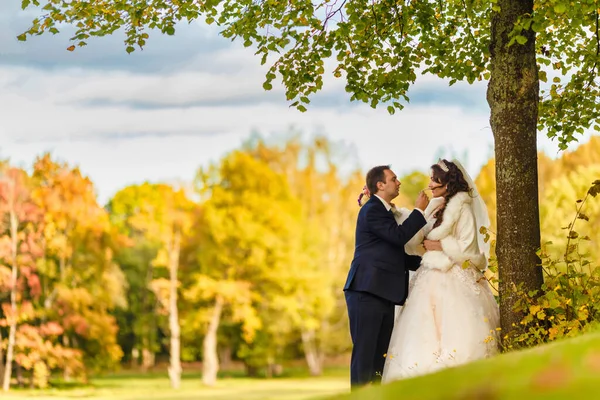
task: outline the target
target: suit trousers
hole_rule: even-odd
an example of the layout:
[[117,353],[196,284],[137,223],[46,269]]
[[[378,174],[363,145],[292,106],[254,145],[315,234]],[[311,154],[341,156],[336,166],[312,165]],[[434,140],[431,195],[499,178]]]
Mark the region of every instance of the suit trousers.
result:
[[395,307],[392,302],[369,293],[346,290],[345,296],[348,312],[351,336],[353,345],[351,363],[351,387],[355,389],[368,383],[380,381],[393,328]]

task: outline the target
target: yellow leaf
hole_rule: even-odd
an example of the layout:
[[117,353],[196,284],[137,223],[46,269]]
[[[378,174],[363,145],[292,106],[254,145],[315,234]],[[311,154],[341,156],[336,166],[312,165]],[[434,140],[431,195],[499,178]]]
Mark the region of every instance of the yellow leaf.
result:
[[547,315],[543,312],[545,311],[541,311],[537,313],[537,318],[541,320],[544,320],[546,316]]
[[530,314],[532,314],[534,315],[538,313],[541,309],[542,308],[538,305],[532,305],[529,309]]

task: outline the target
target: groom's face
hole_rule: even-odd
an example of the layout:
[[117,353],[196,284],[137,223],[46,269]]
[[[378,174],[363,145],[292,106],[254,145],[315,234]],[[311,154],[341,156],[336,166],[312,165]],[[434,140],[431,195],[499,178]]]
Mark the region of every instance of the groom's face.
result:
[[385,177],[385,182],[379,182],[378,185],[379,191],[384,195],[383,198],[391,200],[397,197],[399,193],[399,189],[402,183],[397,179],[396,173],[388,169],[384,171]]

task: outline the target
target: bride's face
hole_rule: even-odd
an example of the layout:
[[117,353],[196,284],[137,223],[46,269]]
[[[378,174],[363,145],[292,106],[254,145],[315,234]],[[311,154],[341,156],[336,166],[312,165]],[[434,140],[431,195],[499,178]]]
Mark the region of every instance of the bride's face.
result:
[[430,182],[428,186],[432,193],[433,197],[443,197],[447,192],[447,190],[445,186],[440,183],[435,181],[433,177],[430,177]]

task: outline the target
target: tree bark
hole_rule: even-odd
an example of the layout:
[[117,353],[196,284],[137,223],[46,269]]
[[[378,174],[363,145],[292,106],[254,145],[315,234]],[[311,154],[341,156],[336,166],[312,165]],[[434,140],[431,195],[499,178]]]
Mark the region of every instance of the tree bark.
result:
[[514,288],[520,286],[526,291],[540,289],[543,281],[542,271],[539,265],[540,260],[536,253],[540,246],[537,157],[537,129],[539,94],[539,81],[535,45],[535,32],[531,30],[521,32],[528,39],[524,45],[515,43],[508,47],[508,35],[520,16],[533,13],[533,0],[500,0],[496,3],[500,8],[500,12],[493,12],[491,23],[491,77],[488,87],[487,98],[491,111],[490,123],[495,139],[496,176],[497,190],[497,257],[499,265],[499,280],[501,325],[504,335],[518,330],[522,316],[512,310],[517,299]]
[[202,383],[208,386],[212,386],[216,383],[217,375],[219,368],[219,363],[217,351],[217,334],[224,303],[222,296],[217,296],[213,312],[203,344],[203,368]]
[[155,354],[147,347],[143,347],[141,352],[142,358],[142,363],[141,367],[143,372],[146,372],[153,368],[155,364]]
[[170,287],[169,306],[170,345],[170,365],[168,371],[172,387],[177,390],[180,387],[182,371],[180,357],[180,327],[178,315],[177,297],[179,254],[180,250],[181,234],[179,230],[175,228],[173,236],[171,248],[169,254]]
[[[12,372],[12,364],[14,356],[14,351],[17,323],[17,289],[18,267],[17,262],[18,240],[18,221],[15,208],[15,197],[14,193],[9,193],[10,203],[9,217],[10,221],[11,249],[11,262],[12,266],[11,281],[11,291],[10,295],[11,303],[11,314],[9,318],[9,332],[3,383],[3,389],[5,392],[9,391],[11,382]],[[9,186],[14,192],[14,184],[9,184]]]
[[[71,346],[71,341],[69,336],[67,332],[64,332],[63,336],[62,337],[62,343],[65,348],[70,348]],[[63,380],[66,382],[71,382],[72,380],[71,369],[69,368],[65,368],[63,372]]]
[[[155,366],[155,355],[153,350],[155,342],[154,336],[156,331],[156,324],[155,320],[156,310],[156,302],[151,298],[149,288],[154,276],[154,268],[151,262],[147,266],[145,288],[142,295],[142,303],[141,307],[142,313],[139,317],[144,319],[144,323],[140,331],[142,352],[142,370],[145,372],[149,370]],[[149,316],[149,320],[145,319]]]
[[231,368],[233,363],[232,359],[233,349],[231,345],[227,343],[227,345],[220,347],[219,345],[218,354],[218,358],[220,363],[220,367],[224,370]]
[[302,338],[304,352],[307,363],[309,370],[311,376],[318,376],[322,375],[323,369],[323,358],[319,351],[318,346],[316,342],[315,331],[313,330],[302,330],[301,336]]
[[[5,367],[4,360],[4,355],[3,348],[4,347],[0,346],[0,386],[3,386],[4,376]],[[3,341],[3,339],[1,331],[0,332],[0,343],[4,342]]]

